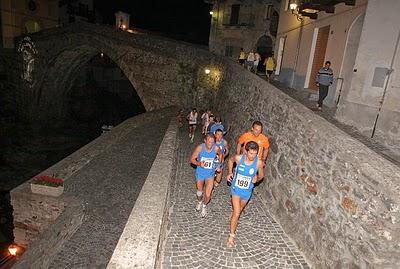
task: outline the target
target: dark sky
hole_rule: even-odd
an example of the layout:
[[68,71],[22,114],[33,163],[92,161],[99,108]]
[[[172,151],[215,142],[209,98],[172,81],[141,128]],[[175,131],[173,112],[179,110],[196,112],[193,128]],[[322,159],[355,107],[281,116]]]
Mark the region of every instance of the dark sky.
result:
[[101,14],[103,23],[110,24],[115,24],[115,18],[114,13],[119,10],[130,14],[130,23],[131,27],[135,27],[162,33],[166,36],[185,41],[204,45],[208,45],[209,30],[210,24],[210,5],[201,0],[111,0],[94,0],[95,9]]

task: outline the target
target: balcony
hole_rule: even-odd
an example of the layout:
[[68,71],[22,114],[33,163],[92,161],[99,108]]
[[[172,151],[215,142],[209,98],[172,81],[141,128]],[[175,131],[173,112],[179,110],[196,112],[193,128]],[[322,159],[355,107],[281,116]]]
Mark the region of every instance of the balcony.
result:
[[300,0],[299,3],[298,10],[299,14],[312,19],[317,19],[318,15],[317,13],[320,11],[324,11],[327,13],[334,13],[335,11],[335,5],[342,3],[353,6],[355,5],[355,0]]

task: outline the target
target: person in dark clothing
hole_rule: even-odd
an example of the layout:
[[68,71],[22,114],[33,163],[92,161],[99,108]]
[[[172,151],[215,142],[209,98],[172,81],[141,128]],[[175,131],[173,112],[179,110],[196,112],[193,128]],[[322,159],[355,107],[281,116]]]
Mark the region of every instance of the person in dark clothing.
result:
[[316,84],[319,88],[319,99],[317,105],[318,110],[322,110],[322,105],[324,100],[328,94],[329,86],[332,85],[333,81],[333,72],[331,68],[330,69],[331,63],[330,61],[325,61],[325,66],[318,71],[316,79]]

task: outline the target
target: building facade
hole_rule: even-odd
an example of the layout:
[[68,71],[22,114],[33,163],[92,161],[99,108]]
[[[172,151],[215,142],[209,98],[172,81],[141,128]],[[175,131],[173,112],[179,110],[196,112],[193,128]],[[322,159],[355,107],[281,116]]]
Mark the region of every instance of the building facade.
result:
[[209,50],[214,53],[237,59],[241,48],[246,52],[253,50],[257,50],[263,58],[272,53],[278,25],[280,1],[272,0],[207,0],[212,6],[210,13],[211,21],[209,43]]
[[[397,14],[400,10],[400,0],[387,0],[383,1],[375,0],[339,1],[315,0],[299,1],[283,0],[281,4],[279,25],[275,49],[277,61],[277,66],[275,74],[278,80],[288,86],[298,90],[309,89],[317,91],[315,80],[316,74],[326,60],[331,61],[334,74],[334,82],[325,101],[328,106],[337,107],[336,118],[340,121],[358,128],[365,136],[373,137],[385,144],[396,153],[400,154],[400,75],[399,71],[400,65],[399,47],[400,31],[400,18]],[[312,14],[313,19],[303,15],[305,10],[299,9],[305,2],[307,8],[312,4],[317,4],[306,10]],[[297,8],[292,11],[289,6],[293,3],[297,3]],[[332,5],[323,6],[328,2]],[[325,10],[317,10],[321,7]]]
[[23,34],[36,32],[42,29],[54,27],[58,24],[58,0],[0,0],[1,10],[0,14],[1,18],[1,36],[3,48],[14,48],[14,38]]
[[0,4],[1,10],[0,14],[1,30],[1,42],[3,48],[14,48],[14,38],[24,34],[37,32],[44,29],[60,26],[78,21],[94,21],[93,0],[7,0],[0,0]]

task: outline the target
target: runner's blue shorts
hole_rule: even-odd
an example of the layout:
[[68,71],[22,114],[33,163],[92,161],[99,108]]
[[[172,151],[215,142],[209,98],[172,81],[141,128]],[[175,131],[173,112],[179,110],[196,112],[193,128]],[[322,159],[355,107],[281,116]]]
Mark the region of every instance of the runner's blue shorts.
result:
[[231,195],[234,196],[238,196],[241,200],[248,201],[251,197],[253,192],[252,188],[251,190],[246,190],[240,189],[236,187],[232,186],[231,189]]

